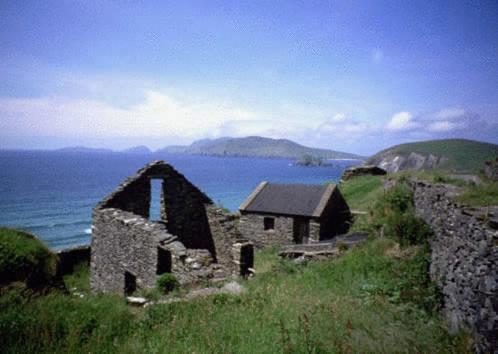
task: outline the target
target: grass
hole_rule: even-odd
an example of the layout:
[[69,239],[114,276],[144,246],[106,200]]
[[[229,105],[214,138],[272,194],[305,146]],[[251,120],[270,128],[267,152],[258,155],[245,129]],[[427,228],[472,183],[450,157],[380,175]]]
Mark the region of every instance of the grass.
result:
[[360,176],[342,183],[339,186],[341,192],[351,209],[367,210],[370,206],[371,207],[383,192],[382,187],[383,181],[383,177],[379,176]]
[[473,206],[487,206],[498,205],[498,182],[494,181],[494,182],[489,181],[481,185],[475,185],[466,187],[462,194],[457,197],[457,201],[461,202],[461,203]]
[[0,345],[5,353],[14,352],[111,352],[130,353],[134,352],[207,353],[213,352],[262,353],[284,352],[289,353],[396,352],[456,352],[463,345],[465,336],[452,337],[446,332],[444,324],[434,310],[434,300],[428,294],[432,293],[425,269],[427,261],[421,248],[413,257],[399,260],[388,255],[388,251],[396,244],[392,239],[371,239],[366,245],[349,251],[341,258],[299,266],[287,261],[280,261],[274,252],[264,251],[256,255],[257,278],[243,283],[249,291],[240,297],[221,295],[188,302],[158,305],[142,310],[131,309],[125,305],[123,299],[110,296],[87,296],[83,299],[55,293],[28,301],[20,297],[2,297],[0,303]]
[[30,287],[36,287],[45,283],[55,275],[57,262],[57,257],[39,240],[34,236],[26,232],[5,228],[0,228],[0,285],[15,281],[25,282]]

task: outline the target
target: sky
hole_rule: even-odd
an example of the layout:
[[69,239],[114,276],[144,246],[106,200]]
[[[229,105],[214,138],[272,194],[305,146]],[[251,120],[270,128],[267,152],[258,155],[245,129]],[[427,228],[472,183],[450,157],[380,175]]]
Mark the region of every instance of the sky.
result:
[[137,145],[146,145],[153,149],[176,144],[187,144],[197,139],[255,135],[290,139],[306,145],[369,155],[394,144],[422,140],[448,138],[466,138],[498,143],[498,1],[311,1],[173,1],[10,1],[0,1],[0,148],[47,149],[78,145],[121,149]]

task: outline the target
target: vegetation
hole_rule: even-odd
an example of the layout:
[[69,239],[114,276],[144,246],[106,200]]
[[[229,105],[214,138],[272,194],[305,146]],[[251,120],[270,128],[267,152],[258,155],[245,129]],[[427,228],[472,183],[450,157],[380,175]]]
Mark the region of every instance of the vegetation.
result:
[[[408,178],[414,178],[427,181],[431,183],[441,183],[453,185],[461,188],[461,194],[455,198],[457,201],[470,206],[487,206],[498,205],[498,182],[489,180],[484,174],[479,175],[481,182],[478,184],[460,179],[456,178],[455,176],[443,171],[438,170],[436,171],[404,171],[391,175],[391,178],[398,180],[402,180]],[[358,182],[354,181],[353,186],[356,186]]]
[[153,306],[143,310],[127,307],[122,298],[87,295],[83,298],[56,293],[30,300],[11,293],[0,298],[0,345],[4,352],[165,352],[238,352],[242,353],[265,352],[309,353],[370,352],[449,352],[458,350],[465,343],[464,336],[451,337],[447,334],[444,324],[435,313],[437,298],[427,282],[425,253],[421,248],[405,259],[398,259],[388,253],[397,245],[391,238],[372,239],[365,245],[347,252],[341,258],[299,266],[289,261],[282,261],[268,251],[256,257],[258,277],[243,284],[249,288],[248,293],[241,296],[220,295],[192,301]]
[[475,206],[485,206],[498,205],[498,181],[487,181],[480,185],[470,185],[466,187],[462,194],[457,197],[458,201],[464,204]]
[[398,145],[382,151],[367,160],[367,164],[379,160],[383,157],[381,156],[394,155],[406,156],[413,152],[425,155],[430,154],[447,158],[438,168],[445,170],[449,170],[462,173],[476,173],[482,169],[485,161],[495,159],[498,154],[498,145],[462,139],[448,139],[444,140],[439,140],[418,142]]
[[5,228],[0,228],[0,285],[16,281],[24,282],[29,287],[37,287],[44,284],[55,276],[57,261],[57,257],[40,241],[34,236],[26,232]]
[[175,276],[170,273],[164,273],[157,279],[157,283],[156,286],[158,290],[164,293],[168,293],[172,291],[177,288],[179,284]]
[[378,198],[382,195],[383,191],[382,186],[383,180],[383,176],[359,176],[345,182],[341,183],[339,187],[342,194],[347,201],[351,209],[358,210],[366,210],[373,205]]

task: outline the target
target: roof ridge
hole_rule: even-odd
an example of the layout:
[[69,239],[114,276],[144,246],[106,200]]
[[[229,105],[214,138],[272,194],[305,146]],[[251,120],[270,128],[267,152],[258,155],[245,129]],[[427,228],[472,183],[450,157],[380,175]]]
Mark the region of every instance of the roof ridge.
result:
[[244,202],[240,205],[239,210],[245,210],[257,196],[269,183],[268,181],[264,181],[260,183],[252,193],[248,196]]
[[322,195],[322,196],[318,204],[312,214],[312,216],[316,217],[320,217],[324,210],[333,193],[336,188],[336,184],[332,183],[328,184],[326,189]]

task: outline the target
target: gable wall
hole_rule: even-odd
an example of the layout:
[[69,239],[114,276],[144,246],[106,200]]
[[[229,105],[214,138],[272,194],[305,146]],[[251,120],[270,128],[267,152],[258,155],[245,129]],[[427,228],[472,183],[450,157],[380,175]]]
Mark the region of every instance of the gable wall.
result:
[[348,205],[337,188],[335,188],[333,193],[328,201],[320,218],[321,228],[318,240],[323,240],[333,238],[334,236],[347,233],[351,224],[352,218]]

